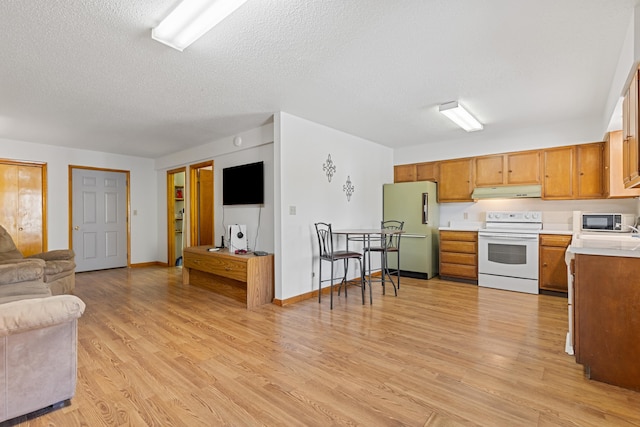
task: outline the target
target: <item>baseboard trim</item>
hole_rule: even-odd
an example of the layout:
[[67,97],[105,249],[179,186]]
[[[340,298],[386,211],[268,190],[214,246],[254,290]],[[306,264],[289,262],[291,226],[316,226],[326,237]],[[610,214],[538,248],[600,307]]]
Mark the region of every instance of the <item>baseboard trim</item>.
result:
[[168,263],[164,263],[156,261],[154,262],[138,263],[129,265],[130,268],[140,268],[157,266],[160,267],[168,267]]
[[[283,300],[274,298],[272,303],[281,307],[303,301],[309,299],[314,298],[318,296],[318,290],[315,290],[302,294],[289,298]],[[360,286],[360,283],[358,279],[352,279],[347,282],[348,285]],[[331,287],[327,286],[322,289],[323,296],[325,294],[329,294]],[[336,287],[336,285],[333,286]]]

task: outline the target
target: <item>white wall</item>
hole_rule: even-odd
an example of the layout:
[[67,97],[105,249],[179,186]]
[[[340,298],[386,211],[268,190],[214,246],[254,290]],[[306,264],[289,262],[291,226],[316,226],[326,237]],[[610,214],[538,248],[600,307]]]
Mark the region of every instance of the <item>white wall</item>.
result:
[[[268,143],[252,149],[239,151],[215,158],[214,183],[215,194],[221,197],[216,197],[214,205],[216,218],[215,223],[216,244],[220,244],[220,236],[224,235],[227,247],[229,242],[228,226],[232,224],[243,224],[247,226],[248,250],[261,250],[269,252],[274,252],[274,198],[273,194],[274,170],[274,164],[273,143]],[[222,206],[222,172],[224,168],[253,162],[264,161],[264,205],[252,205]]]
[[47,211],[48,249],[70,248],[68,236],[69,216],[69,202],[68,185],[70,177],[68,171],[69,165],[124,170],[130,171],[130,181],[131,211],[137,210],[137,216],[130,215],[131,235],[131,263],[153,262],[157,260],[157,213],[155,208],[157,204],[156,191],[157,184],[153,161],[149,159],[84,150],[72,149],[0,138],[0,157],[10,159],[43,162],[47,163],[47,186],[48,198]]
[[[393,182],[393,153],[391,149],[367,140],[282,112],[275,115],[274,123],[275,153],[276,245],[276,299],[285,299],[306,293],[318,288],[317,278],[311,275],[318,270],[317,241],[314,226],[314,222],[330,222],[334,228],[378,228],[382,217],[382,184]],[[335,174],[330,183],[323,168],[329,155],[336,166]],[[355,190],[349,202],[343,189],[349,176]],[[289,212],[293,207],[295,214]]]
[[[173,154],[156,159],[158,189],[157,193],[158,201],[157,207],[159,220],[157,229],[159,260],[167,263],[167,226],[166,171],[180,167],[187,166],[187,181],[185,188],[189,187],[189,165],[209,160],[214,161],[214,204],[216,245],[220,245],[220,236],[224,235],[225,225],[234,224],[247,224],[248,246],[252,250],[274,251],[274,151],[273,123],[235,135],[240,137],[242,141],[240,148],[233,144],[233,136],[210,142],[194,148],[181,150]],[[231,206],[222,206],[222,168],[255,162],[264,161],[265,191],[265,205]],[[189,205],[187,201],[184,223],[185,230],[189,230]],[[187,233],[187,246],[191,245],[189,233]]]
[[531,150],[536,149],[603,141],[607,124],[592,123],[586,127],[583,122],[566,122],[547,125],[529,129],[519,129],[498,135],[493,134],[489,125],[483,131],[468,133],[461,129],[451,130],[460,134],[460,139],[446,142],[431,142],[421,145],[399,148],[394,151],[394,165],[479,156],[489,154]]

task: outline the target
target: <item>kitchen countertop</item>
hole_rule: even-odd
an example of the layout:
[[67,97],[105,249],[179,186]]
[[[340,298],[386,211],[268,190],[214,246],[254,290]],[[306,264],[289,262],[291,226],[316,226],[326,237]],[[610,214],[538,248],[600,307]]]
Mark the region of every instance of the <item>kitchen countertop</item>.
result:
[[470,226],[466,227],[464,226],[446,226],[437,228],[441,231],[477,231],[483,227],[477,226],[474,227]]
[[571,235],[574,233],[570,230],[561,230],[547,229],[543,228],[543,229],[539,231],[539,234],[547,234],[566,235]]
[[640,258],[640,237],[636,234],[627,234],[623,235],[578,235],[573,238],[571,244],[567,250],[568,254],[580,254]]

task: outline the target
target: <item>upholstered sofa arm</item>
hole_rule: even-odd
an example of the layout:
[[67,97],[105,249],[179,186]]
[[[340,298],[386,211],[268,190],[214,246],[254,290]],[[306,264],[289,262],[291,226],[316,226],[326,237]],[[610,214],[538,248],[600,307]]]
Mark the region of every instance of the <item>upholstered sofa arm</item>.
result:
[[42,298],[29,299],[0,304],[0,337],[37,329],[41,329],[51,326],[68,322],[78,318],[82,315],[86,307],[84,302],[76,296],[70,295],[59,295]]
[[22,260],[4,261],[0,262],[0,285],[41,280],[43,279],[45,264],[44,260],[32,259],[24,259]]
[[65,260],[72,260],[75,255],[73,250],[67,249],[61,249],[57,250],[52,250],[47,252],[31,255],[26,258],[34,259],[32,258],[42,259],[46,261]]

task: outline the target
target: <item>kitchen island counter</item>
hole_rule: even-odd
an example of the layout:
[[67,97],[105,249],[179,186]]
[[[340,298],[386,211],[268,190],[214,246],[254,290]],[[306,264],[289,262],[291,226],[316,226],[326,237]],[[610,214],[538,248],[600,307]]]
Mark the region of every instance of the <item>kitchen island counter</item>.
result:
[[575,235],[567,251],[572,254],[600,255],[602,256],[629,257],[640,258],[640,236],[635,234],[615,235],[606,234],[608,235]]
[[[640,272],[640,259],[636,256],[624,256],[638,252],[632,250],[604,249],[606,251],[618,251],[626,254],[619,256],[606,256],[576,253],[575,260],[575,277],[573,301],[574,309],[574,350],[577,362],[583,365],[588,378],[635,390],[640,392],[640,365],[636,362],[640,356],[640,319],[637,315],[637,308],[640,304],[640,288],[637,283]],[[597,250],[601,248],[588,248],[578,248],[578,250]]]

